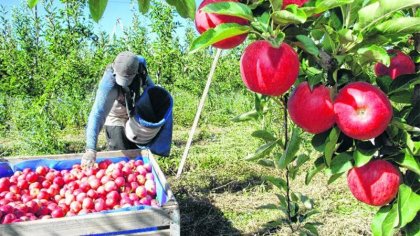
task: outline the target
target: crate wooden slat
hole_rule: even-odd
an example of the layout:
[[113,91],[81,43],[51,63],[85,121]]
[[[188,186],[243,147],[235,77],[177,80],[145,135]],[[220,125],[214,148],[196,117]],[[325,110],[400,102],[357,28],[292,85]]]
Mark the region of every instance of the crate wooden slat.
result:
[[[149,150],[126,150],[120,151],[97,152],[97,156],[106,158],[117,157],[124,157],[134,158],[138,156],[148,157],[153,168],[167,196],[167,202],[160,208],[152,208],[136,211],[128,211],[108,213],[107,214],[99,213],[88,214],[81,216],[23,222],[7,225],[0,225],[0,235],[26,235],[30,236],[37,235],[133,235],[180,235],[180,222],[179,207],[175,198],[164,175]],[[2,158],[0,161],[7,161],[13,164],[26,160],[45,158],[49,159],[64,160],[80,158],[83,154],[65,154],[61,155],[23,156]]]

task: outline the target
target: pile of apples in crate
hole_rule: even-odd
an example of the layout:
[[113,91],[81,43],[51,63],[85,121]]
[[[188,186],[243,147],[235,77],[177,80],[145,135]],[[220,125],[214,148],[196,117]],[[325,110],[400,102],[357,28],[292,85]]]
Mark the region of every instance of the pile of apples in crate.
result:
[[10,177],[4,177],[0,179],[0,224],[8,224],[18,222],[78,215],[94,212],[98,212],[126,207],[142,205],[159,206],[156,197],[156,185],[151,165],[140,160],[132,160],[113,163],[109,160],[100,161],[94,168],[84,170],[77,164],[69,170],[54,170],[42,165],[33,170],[27,168],[16,172]]

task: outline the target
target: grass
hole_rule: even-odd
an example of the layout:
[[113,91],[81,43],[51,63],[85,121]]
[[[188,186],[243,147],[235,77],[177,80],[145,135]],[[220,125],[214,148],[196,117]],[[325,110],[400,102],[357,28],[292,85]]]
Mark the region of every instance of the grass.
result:
[[[203,139],[199,139],[192,145],[184,172],[179,180],[174,177],[177,165],[171,167],[165,163],[177,164],[174,160],[179,160],[183,150],[183,146],[175,147],[175,151],[169,159],[160,158],[159,161],[165,172],[180,204],[183,235],[292,235],[287,225],[273,229],[267,223],[283,216],[280,212],[258,209],[258,207],[269,203],[277,203],[275,193],[280,192],[260,178],[266,174],[282,176],[283,172],[277,172],[243,160],[246,155],[256,149],[259,143],[250,136],[257,124],[250,123],[233,123],[223,128],[207,125],[206,129],[214,130],[213,135]],[[292,183],[293,191],[300,192],[315,199],[315,208],[321,212],[312,219],[323,224],[318,227],[319,235],[370,235],[370,223],[376,208],[367,206],[355,200],[347,188],[345,177],[342,177],[332,184],[327,185],[328,177],[322,173],[315,176],[310,185],[304,185],[305,172],[301,171]],[[174,141],[184,137],[188,131],[184,129],[175,131]],[[196,137],[202,132],[208,132],[201,129],[197,131]],[[309,168],[309,164],[302,169]]]
[[[175,122],[174,127],[172,152],[169,158],[157,157],[160,166],[167,178],[180,206],[182,235],[294,235],[285,224],[278,227],[272,227],[269,223],[285,216],[279,211],[259,209],[260,206],[270,203],[278,203],[275,194],[280,192],[270,184],[263,180],[262,176],[267,175],[284,176],[283,172],[260,166],[252,162],[242,160],[246,155],[255,151],[261,143],[250,135],[260,126],[255,120],[243,123],[233,123],[228,120],[235,115],[248,110],[251,106],[252,98],[237,96],[227,97],[207,103],[194,138],[182,176],[176,180],[175,175],[187,140],[190,127],[199,98],[178,91],[174,96],[176,100],[174,112]],[[340,177],[334,184],[327,185],[328,177],[322,173],[315,176],[309,186],[304,184],[305,175],[313,160],[310,160],[300,171],[291,184],[293,191],[300,192],[314,199],[316,209],[321,212],[311,219],[322,224],[318,227],[319,235],[370,235],[370,223],[376,208],[370,207],[356,201],[347,189],[345,177]],[[82,152],[84,148],[84,130],[66,130],[57,138],[63,142],[66,148],[66,152]],[[14,141],[12,136],[0,138],[0,150],[3,155],[10,155],[19,151],[19,142]],[[105,139],[102,132],[99,141],[99,149],[106,149]],[[304,146],[309,148],[310,144],[305,141]]]

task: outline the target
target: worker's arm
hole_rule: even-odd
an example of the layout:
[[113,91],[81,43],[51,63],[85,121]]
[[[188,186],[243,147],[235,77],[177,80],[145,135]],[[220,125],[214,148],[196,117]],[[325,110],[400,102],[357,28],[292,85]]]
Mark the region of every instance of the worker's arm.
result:
[[86,152],[82,159],[82,165],[87,163],[90,167],[96,160],[96,150],[98,138],[100,132],[105,122],[105,120],[111,109],[118,95],[118,89],[111,68],[107,68],[99,84],[94,103],[89,116],[87,125],[86,130]]

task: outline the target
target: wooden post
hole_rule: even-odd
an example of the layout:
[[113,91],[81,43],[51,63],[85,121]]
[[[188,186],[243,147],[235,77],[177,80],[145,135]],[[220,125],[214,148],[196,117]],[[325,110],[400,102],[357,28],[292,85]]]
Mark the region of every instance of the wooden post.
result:
[[216,55],[215,55],[210,72],[207,79],[206,85],[201,98],[199,104],[195,117],[192,128],[191,128],[187,142],[181,161],[180,165],[177,172],[176,178],[180,177],[187,158],[187,157],[197,125],[206,99],[211,83],[216,67],[219,58],[222,50],[221,49],[217,49]]

